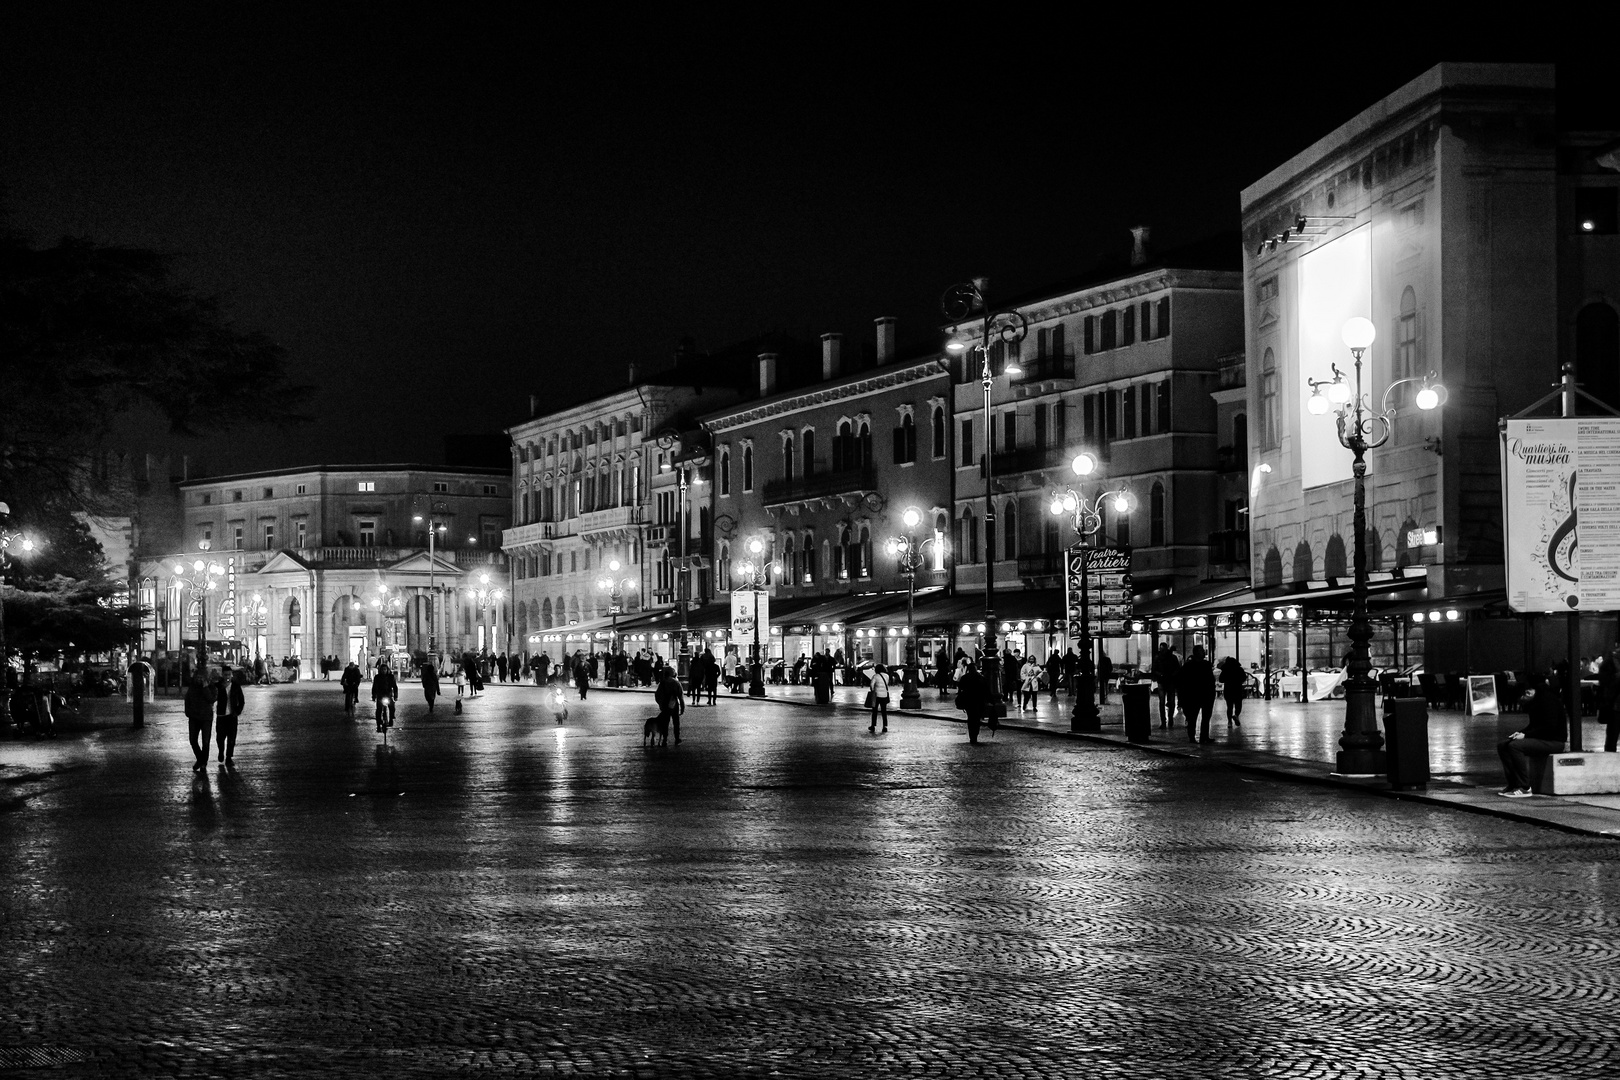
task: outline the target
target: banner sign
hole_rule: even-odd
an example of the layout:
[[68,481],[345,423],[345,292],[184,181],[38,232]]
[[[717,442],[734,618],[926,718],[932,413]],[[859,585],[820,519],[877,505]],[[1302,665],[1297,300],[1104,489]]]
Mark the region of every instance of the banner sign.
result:
[[1620,418],[1506,419],[1502,436],[1503,522],[1508,602],[1516,612],[1620,611]]
[[1084,619],[1094,636],[1120,637],[1129,636],[1128,624],[1134,613],[1131,572],[1131,552],[1129,548],[1091,548],[1076,543],[1067,552],[1066,594],[1068,622],[1071,634],[1077,635]]
[[765,641],[768,633],[769,619],[769,595],[766,591],[736,590],[731,593],[731,632],[733,644],[752,643],[756,627],[756,618],[761,641]]
[[1467,675],[1469,698],[1469,715],[1498,714],[1498,705],[1494,675]]

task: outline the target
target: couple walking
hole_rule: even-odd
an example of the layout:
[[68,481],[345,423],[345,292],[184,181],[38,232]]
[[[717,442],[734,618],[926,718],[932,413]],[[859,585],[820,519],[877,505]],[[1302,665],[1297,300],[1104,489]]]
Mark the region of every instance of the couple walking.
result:
[[226,769],[234,771],[234,753],[240,716],[246,707],[243,687],[247,681],[246,669],[238,669],[233,673],[228,666],[210,674],[200,671],[194,675],[187,689],[184,701],[184,711],[188,720],[188,733],[191,747],[195,756],[194,772],[203,772],[209,757],[211,736],[217,735],[219,762]]

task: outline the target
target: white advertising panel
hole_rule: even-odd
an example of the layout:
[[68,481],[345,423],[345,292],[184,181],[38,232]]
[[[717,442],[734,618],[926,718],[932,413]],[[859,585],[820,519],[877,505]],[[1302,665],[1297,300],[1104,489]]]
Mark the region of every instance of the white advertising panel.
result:
[[769,624],[769,596],[765,591],[736,590],[731,593],[731,634],[733,644],[753,644],[756,625],[756,617],[761,641],[766,641]]
[[1556,418],[1506,420],[1502,440],[1503,521],[1508,599],[1513,610],[1524,612],[1620,610],[1620,418]]
[[[1333,364],[1353,379],[1352,356],[1342,340],[1343,325],[1353,317],[1374,318],[1371,301],[1372,272],[1371,225],[1355,230],[1319,248],[1307,252],[1299,258],[1298,353],[1299,361],[1298,408],[1301,419],[1301,443],[1298,449],[1303,487],[1308,488],[1349,480],[1352,476],[1352,455],[1338,441],[1335,414],[1313,415],[1306,406],[1312,390],[1308,380],[1331,381]],[[1383,342],[1376,342],[1363,358],[1365,374],[1377,369],[1374,360]]]

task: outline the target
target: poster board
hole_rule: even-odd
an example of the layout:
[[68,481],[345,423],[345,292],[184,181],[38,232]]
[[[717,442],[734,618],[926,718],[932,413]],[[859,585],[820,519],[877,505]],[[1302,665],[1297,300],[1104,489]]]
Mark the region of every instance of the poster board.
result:
[[1468,683],[1468,702],[1470,715],[1498,715],[1499,708],[1494,675],[1468,675],[1467,679]]
[[1503,521],[1508,603],[1517,612],[1620,611],[1620,417],[1509,419],[1504,421],[1501,441]]
[[1134,594],[1131,576],[1131,548],[1090,548],[1076,543],[1067,551],[1066,594],[1066,612],[1071,634],[1077,634],[1085,614],[1092,635],[1098,637],[1129,637],[1128,624],[1134,613]]
[[760,636],[763,642],[768,635],[769,617],[769,595],[766,591],[736,590],[731,593],[731,639],[734,644],[752,644],[756,627],[756,611]]

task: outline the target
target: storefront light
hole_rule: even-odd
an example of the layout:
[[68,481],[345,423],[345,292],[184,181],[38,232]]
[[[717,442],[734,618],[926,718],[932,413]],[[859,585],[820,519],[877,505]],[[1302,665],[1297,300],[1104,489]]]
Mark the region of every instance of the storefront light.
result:
[[1447,621],[1457,621],[1460,616],[1458,609],[1448,609],[1445,616]]
[[967,634],[972,632],[972,628],[971,624],[963,623],[960,628],[960,633]]
[[976,629],[977,632],[983,634],[986,630],[986,624],[982,622],[977,624]]
[[1431,622],[1437,622],[1441,620],[1441,613],[1437,610],[1431,610],[1428,614],[1428,620]]
[[1287,610],[1287,618],[1290,620],[1295,620],[1299,619],[1300,615],[1299,609],[1296,607],[1289,607]]
[[1032,625],[1034,632],[1044,632],[1044,621],[1040,620],[1035,620]]

